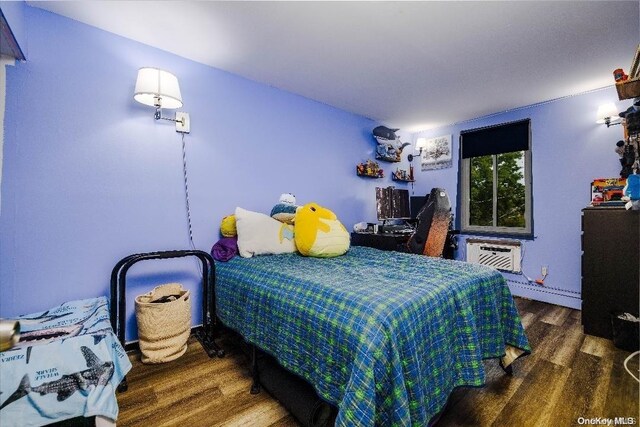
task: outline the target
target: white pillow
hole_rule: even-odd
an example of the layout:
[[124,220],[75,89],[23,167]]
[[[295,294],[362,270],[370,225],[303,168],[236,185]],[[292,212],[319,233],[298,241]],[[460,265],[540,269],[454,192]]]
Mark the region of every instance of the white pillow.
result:
[[283,223],[265,214],[250,211],[237,207],[235,213],[238,241],[238,246],[239,252],[242,257],[249,258],[255,255],[275,254],[296,252],[296,248],[294,240],[294,229],[292,225]]

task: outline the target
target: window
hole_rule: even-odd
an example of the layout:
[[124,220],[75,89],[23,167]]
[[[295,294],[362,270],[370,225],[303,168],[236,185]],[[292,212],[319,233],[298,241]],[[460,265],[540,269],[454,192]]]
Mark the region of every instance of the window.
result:
[[461,220],[461,229],[463,233],[472,233],[531,237],[533,232],[532,221],[530,119],[490,127],[465,131],[460,133],[461,157],[459,190],[461,195],[459,216]]

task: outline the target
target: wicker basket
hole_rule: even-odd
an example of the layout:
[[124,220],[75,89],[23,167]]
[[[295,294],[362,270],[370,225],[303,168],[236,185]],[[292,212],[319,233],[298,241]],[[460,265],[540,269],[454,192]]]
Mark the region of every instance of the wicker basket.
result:
[[191,309],[190,292],[186,290],[178,283],[170,283],[158,286],[148,293],[135,297],[135,312],[138,326],[139,344],[142,355],[142,362],[151,364],[168,362],[176,359],[186,352],[191,325]]

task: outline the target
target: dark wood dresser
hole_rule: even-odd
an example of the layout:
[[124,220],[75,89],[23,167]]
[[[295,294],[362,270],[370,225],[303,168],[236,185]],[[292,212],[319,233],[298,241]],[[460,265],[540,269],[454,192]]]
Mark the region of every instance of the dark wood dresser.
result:
[[628,312],[638,317],[639,312],[640,262],[640,211],[628,211],[621,207],[589,207],[582,210],[582,323],[586,334],[612,339],[612,333],[610,312]]

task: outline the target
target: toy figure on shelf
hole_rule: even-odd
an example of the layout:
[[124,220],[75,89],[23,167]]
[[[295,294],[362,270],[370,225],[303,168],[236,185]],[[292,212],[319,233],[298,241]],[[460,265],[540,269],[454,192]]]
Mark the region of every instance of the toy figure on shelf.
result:
[[629,76],[625,73],[623,69],[619,68],[613,71],[613,73],[615,82],[617,83],[628,80]]
[[378,126],[373,131],[373,135],[378,144],[376,151],[376,158],[382,160],[392,162],[399,162],[403,149],[411,143],[402,143],[395,133],[398,129],[392,129],[382,126]]
[[396,181],[404,181],[406,182],[413,181],[413,179],[411,176],[412,174],[406,172],[408,171],[404,170],[397,169],[393,174],[392,179]]
[[368,159],[367,163],[367,167],[368,175],[371,176],[383,177],[383,170],[380,168],[378,163]]
[[631,175],[637,173],[640,169],[640,97],[633,100],[633,105],[618,115],[623,119],[623,124],[625,131],[625,139],[617,142],[615,150],[619,157],[620,163],[622,167],[620,174],[621,178],[626,178]]
[[365,163],[358,164],[356,168],[358,176],[365,176],[379,178],[383,178],[384,174],[383,169],[380,168],[378,163],[368,159]]

